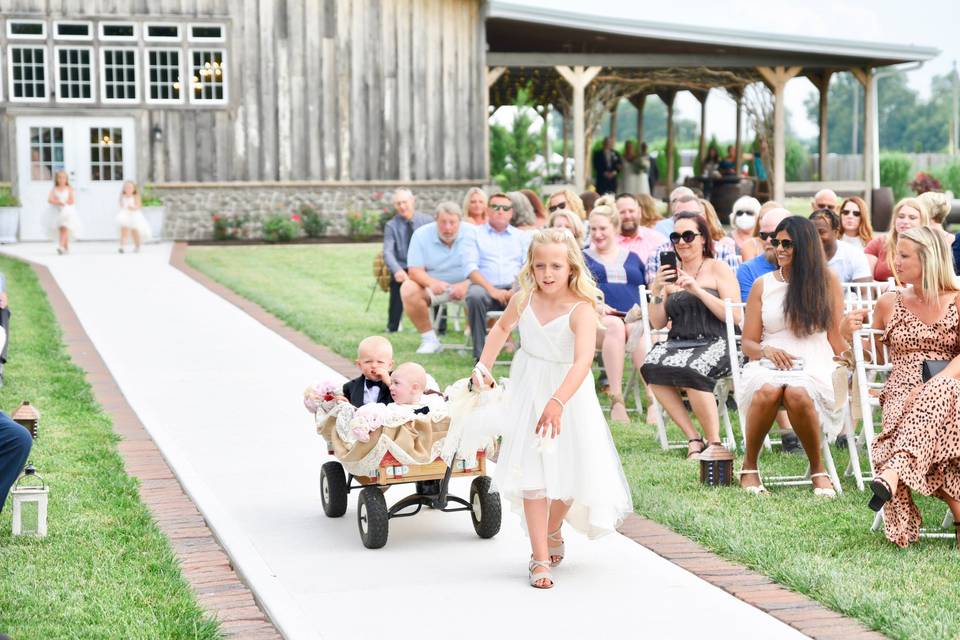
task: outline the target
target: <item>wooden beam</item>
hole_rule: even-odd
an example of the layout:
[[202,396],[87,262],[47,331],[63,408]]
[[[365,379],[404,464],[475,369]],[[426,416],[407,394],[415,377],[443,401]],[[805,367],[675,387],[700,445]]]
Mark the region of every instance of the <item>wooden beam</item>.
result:
[[866,198],[868,205],[872,205],[872,190],[879,185],[879,161],[877,107],[877,80],[873,68],[855,68],[850,70],[864,88],[864,117],[863,148],[864,180],[866,184]]
[[698,151],[702,172],[703,163],[705,158],[706,144],[705,132],[706,128],[707,99],[710,91],[689,91],[701,104],[700,129]]
[[585,159],[586,155],[585,140],[585,88],[602,69],[598,66],[591,67],[577,66],[573,67],[557,66],[556,71],[572,86],[573,100],[572,116],[573,120],[573,131],[575,183],[576,189],[581,192],[585,189],[586,180],[585,171]]
[[818,178],[821,182],[827,180],[826,170],[827,164],[828,132],[828,100],[829,84],[833,71],[828,69],[817,73],[808,73],[807,76],[817,88],[819,92],[819,141]]
[[544,166],[544,178],[549,177],[550,171],[550,159],[551,155],[549,129],[549,116],[551,107],[550,103],[543,106],[543,132],[542,130],[543,140]]
[[631,103],[637,110],[637,131],[638,153],[639,151],[639,146],[644,140],[644,124],[643,119],[645,107],[646,93],[638,93],[628,98]]
[[[733,68],[746,69],[775,64],[820,68],[826,65],[822,57],[790,53],[763,55],[754,54],[618,53],[487,52],[486,63],[492,66],[521,67],[594,66],[641,69],[664,68]],[[836,58],[829,61],[830,65],[836,67],[856,64],[855,58]]]
[[774,134],[773,199],[779,202],[783,201],[785,193],[785,119],[784,90],[786,83],[801,71],[801,66],[789,67],[779,66],[774,68],[764,67],[758,67],[757,70],[774,93]]
[[665,164],[667,174],[663,177],[668,195],[673,189],[674,153],[674,132],[673,128],[674,102],[677,91],[674,89],[666,89],[657,92],[658,97],[663,101],[667,108],[667,142],[665,152],[667,156]]
[[617,133],[617,114],[619,101],[612,106],[609,112],[610,116],[609,136],[613,137],[614,141],[616,141]]
[[742,114],[743,88],[729,90],[727,91],[735,98],[736,110],[736,123],[735,146],[735,162],[737,163],[736,170],[738,176],[741,172],[742,152],[742,125],[743,121]]

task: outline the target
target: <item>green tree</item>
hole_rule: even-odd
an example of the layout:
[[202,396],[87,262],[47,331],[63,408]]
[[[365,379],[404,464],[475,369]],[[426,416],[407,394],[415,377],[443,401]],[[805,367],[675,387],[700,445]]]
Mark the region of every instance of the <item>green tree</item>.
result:
[[529,101],[528,94],[524,91],[519,91],[510,128],[493,122],[490,126],[490,157],[492,177],[504,191],[515,191],[530,186],[539,176],[530,166],[537,157],[541,142],[540,127],[533,128],[536,114]]

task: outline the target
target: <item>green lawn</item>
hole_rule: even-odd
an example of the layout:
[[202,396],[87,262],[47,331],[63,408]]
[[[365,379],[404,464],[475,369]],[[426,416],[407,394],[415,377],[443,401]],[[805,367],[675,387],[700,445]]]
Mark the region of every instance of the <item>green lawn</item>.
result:
[[[949,540],[925,540],[903,551],[868,530],[874,514],[866,508],[867,496],[857,491],[851,479],[845,479],[845,492],[833,502],[814,498],[808,487],[774,487],[768,496],[755,497],[733,488],[709,489],[698,484],[696,463],[687,462],[678,451],[662,452],[657,445],[652,427],[637,423],[613,430],[631,488],[637,513],[663,523],[727,558],[736,560],[894,638],[914,640],[956,637],[960,632],[960,609],[956,605],[956,576],[960,568],[960,557]],[[372,283],[370,265],[376,245],[302,245],[265,247],[191,247],[186,257],[190,264],[259,304],[317,341],[352,359],[358,339],[383,330],[386,314],[386,294],[378,292],[370,311],[364,312]],[[444,384],[467,374],[471,367],[470,356],[447,353],[430,356],[414,356],[419,337],[411,330],[392,336],[398,362],[417,358]],[[761,456],[761,471],[774,475],[803,474],[806,457],[775,452]],[[923,498],[919,503],[929,523],[938,525],[946,510],[942,502]],[[835,450],[836,465],[842,470],[847,465],[846,451]]]
[[63,638],[220,638],[217,623],[207,618],[180,572],[175,556],[138,497],[136,482],[125,474],[109,419],[96,403],[81,371],[71,363],[62,343],[60,329],[31,269],[21,263],[0,257],[0,270],[5,274],[13,311],[12,341],[5,385],[0,391],[0,407],[10,412],[23,398],[32,401],[41,412],[40,433],[30,458],[50,488],[49,537],[38,539],[11,536],[11,504],[9,499],[0,518],[0,630],[17,640]]

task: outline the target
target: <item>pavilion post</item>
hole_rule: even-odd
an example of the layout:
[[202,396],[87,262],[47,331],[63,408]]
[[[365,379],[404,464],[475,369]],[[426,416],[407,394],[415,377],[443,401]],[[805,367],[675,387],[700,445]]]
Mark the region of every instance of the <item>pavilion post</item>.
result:
[[700,130],[698,151],[701,169],[701,173],[705,158],[706,148],[706,139],[705,134],[706,130],[707,102],[709,91],[691,91],[692,95],[699,101],[701,106],[700,123]]
[[490,159],[489,94],[492,87],[503,74],[506,70],[506,67],[493,67],[486,69],[485,76],[486,81],[483,102],[483,136],[485,153],[483,162],[484,172],[487,182],[491,180],[490,173]]
[[561,66],[555,66],[558,73],[571,85],[573,97],[572,103],[574,159],[575,188],[581,192],[585,189],[586,181],[585,169],[586,165],[585,130],[585,88],[601,70],[600,66],[585,67],[579,64],[573,67]]
[[819,147],[818,170],[818,177],[820,181],[825,181],[827,178],[828,120],[828,96],[830,80],[833,72],[828,69],[821,73],[809,75],[810,79],[818,89],[819,93]]
[[736,171],[738,175],[741,173],[742,144],[742,126],[743,122],[742,113],[743,88],[737,88],[728,90],[734,95],[736,106],[736,124],[735,153]]
[[791,67],[778,66],[774,68],[766,67],[757,67],[757,70],[772,90],[774,94],[774,134],[773,199],[783,204],[785,197],[785,119],[784,90],[786,83],[801,71],[801,66]]
[[561,173],[564,183],[569,181],[568,165],[569,163],[569,142],[570,132],[568,112],[560,111],[562,122],[562,158],[563,163]]
[[543,143],[544,165],[544,178],[549,178],[551,153],[550,146],[549,123],[549,118],[551,105],[546,103],[543,107]]
[[666,174],[663,178],[668,196],[673,189],[674,155],[674,132],[673,128],[674,102],[676,94],[676,89],[665,89],[656,93],[667,107],[667,140],[665,152],[666,156],[665,164],[666,170]]
[[872,191],[880,184],[879,171],[878,127],[877,78],[873,68],[856,68],[851,71],[864,88],[864,120],[863,143],[863,155],[865,190],[865,199],[870,207],[872,204]]
[[610,122],[609,130],[609,134],[614,140],[616,143],[617,135],[617,128],[618,104],[620,103],[615,103],[612,107],[609,112]]
[[629,100],[637,111],[637,133],[638,153],[639,151],[639,146],[644,140],[644,129],[643,122],[646,94],[638,93],[630,97]]

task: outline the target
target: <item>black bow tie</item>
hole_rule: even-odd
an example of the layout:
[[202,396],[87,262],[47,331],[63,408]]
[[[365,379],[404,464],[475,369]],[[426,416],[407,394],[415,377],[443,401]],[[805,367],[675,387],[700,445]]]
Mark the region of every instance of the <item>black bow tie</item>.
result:
[[366,388],[379,388],[379,381],[377,380],[372,380],[365,378],[364,379],[364,383]]
[[414,414],[418,414],[425,415],[429,414],[429,407],[425,406],[419,408],[414,410]]

